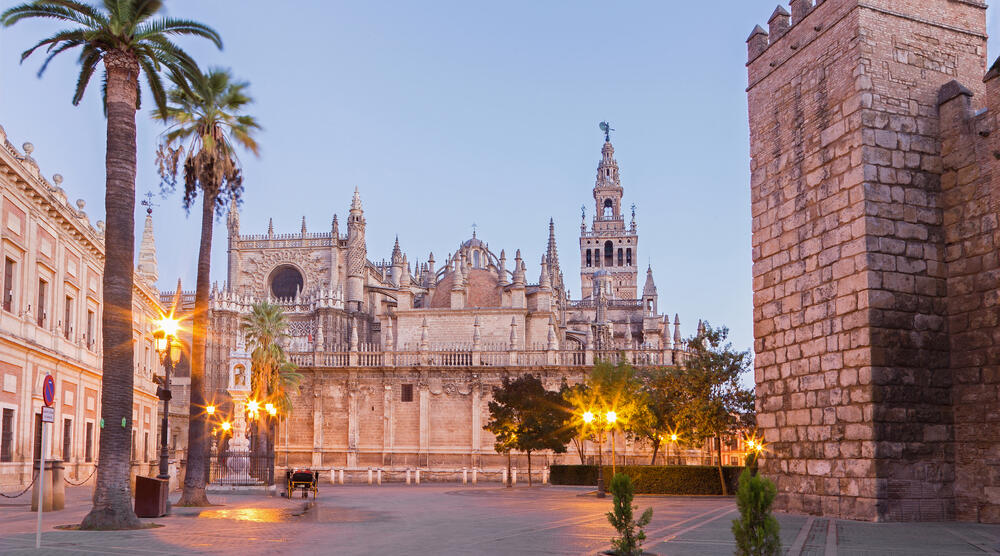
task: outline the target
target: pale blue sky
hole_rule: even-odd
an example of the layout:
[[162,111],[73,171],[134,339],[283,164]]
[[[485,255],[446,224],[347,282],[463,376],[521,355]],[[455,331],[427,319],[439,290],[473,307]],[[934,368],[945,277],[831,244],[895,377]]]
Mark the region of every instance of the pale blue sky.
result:
[[[389,258],[395,234],[412,262],[433,250],[439,261],[470,235],[472,222],[494,251],[522,249],[534,280],[546,241],[548,217],[555,218],[561,263],[573,297],[579,297],[578,240],[581,204],[592,217],[592,188],[602,140],[597,123],[608,118],[617,130],[613,137],[625,192],[624,206],[637,204],[640,263],[652,262],[662,311],[680,314],[686,337],[700,318],[729,326],[737,348],[752,347],[752,312],[746,103],[745,36],[774,11],[774,0],[730,0],[707,4],[700,2],[293,2],[173,0],[169,14],[203,21],[221,31],[226,49],[220,53],[193,39],[180,41],[206,66],[223,65],[252,83],[253,110],[265,127],[260,160],[244,155],[246,195],[242,215],[242,233],[264,233],[271,216],[277,232],[297,232],[304,215],[310,231],[328,231],[333,213],[345,214],[355,185],[360,188],[367,217],[369,258]],[[104,132],[98,76],[79,108],[70,103],[77,70],[73,54],[60,56],[41,80],[34,77],[42,57],[18,65],[19,52],[57,27],[46,21],[0,29],[0,122],[16,145],[31,140],[45,176],[61,173],[70,199],[84,198],[93,220],[103,218]],[[200,215],[185,216],[178,193],[162,201],[155,214],[161,288],[172,289],[178,276],[193,290]],[[138,194],[159,189],[152,158],[160,128],[143,113],[139,117]],[[217,222],[213,258],[213,280],[225,281],[225,224]],[[137,227],[142,225],[142,208],[136,206]]]

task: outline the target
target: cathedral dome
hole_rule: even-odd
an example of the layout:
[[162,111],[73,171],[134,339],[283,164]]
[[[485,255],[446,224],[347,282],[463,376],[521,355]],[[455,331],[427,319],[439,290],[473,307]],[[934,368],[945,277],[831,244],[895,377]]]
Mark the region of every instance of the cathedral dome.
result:
[[[466,289],[467,295],[465,303],[465,307],[501,307],[501,297],[498,285],[498,278],[495,272],[482,269],[471,269],[467,281]],[[451,294],[455,279],[455,272],[448,272],[435,286],[435,291],[430,303],[430,308],[451,308]]]

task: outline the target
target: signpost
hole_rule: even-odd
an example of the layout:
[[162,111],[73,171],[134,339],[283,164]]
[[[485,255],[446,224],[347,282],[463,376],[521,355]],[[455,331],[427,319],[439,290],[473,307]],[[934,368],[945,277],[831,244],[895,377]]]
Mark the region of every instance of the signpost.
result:
[[54,422],[54,416],[55,412],[52,406],[55,398],[55,386],[53,377],[50,375],[46,375],[43,382],[42,395],[44,405],[41,409],[41,445],[38,474],[35,480],[39,481],[37,513],[36,544],[36,549],[40,548],[40,538],[42,523],[42,515],[44,503],[44,489],[45,481],[44,474],[48,435],[46,434],[48,428],[46,424]]

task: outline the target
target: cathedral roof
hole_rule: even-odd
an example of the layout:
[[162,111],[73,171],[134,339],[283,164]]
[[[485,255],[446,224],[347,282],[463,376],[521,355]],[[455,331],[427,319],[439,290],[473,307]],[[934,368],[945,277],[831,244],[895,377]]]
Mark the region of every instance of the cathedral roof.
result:
[[[501,297],[496,273],[490,270],[473,268],[469,272],[466,281],[466,296],[465,307],[501,307]],[[430,308],[451,308],[451,291],[456,279],[455,271],[448,271],[435,286],[435,291],[430,303]]]

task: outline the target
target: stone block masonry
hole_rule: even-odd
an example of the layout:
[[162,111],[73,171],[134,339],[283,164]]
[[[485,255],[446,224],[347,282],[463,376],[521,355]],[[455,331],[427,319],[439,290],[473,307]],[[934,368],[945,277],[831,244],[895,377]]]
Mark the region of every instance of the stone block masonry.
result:
[[780,507],[792,511],[865,520],[1000,520],[992,477],[1000,475],[990,455],[1000,447],[983,429],[998,417],[995,383],[1000,335],[997,330],[996,206],[989,205],[990,119],[972,110],[970,98],[985,97],[985,4],[971,0],[795,0],[790,13],[779,6],[769,19],[769,32],[758,25],[748,39],[754,311],[758,424],[770,446],[763,470],[777,479]]

